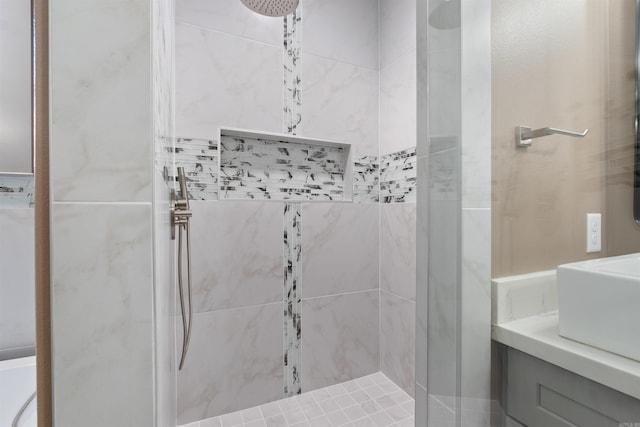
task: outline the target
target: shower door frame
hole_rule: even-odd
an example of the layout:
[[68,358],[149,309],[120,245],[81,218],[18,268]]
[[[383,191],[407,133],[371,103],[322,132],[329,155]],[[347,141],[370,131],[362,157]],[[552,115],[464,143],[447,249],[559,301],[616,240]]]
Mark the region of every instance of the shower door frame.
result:
[[51,293],[50,266],[50,205],[49,182],[49,20],[49,0],[32,0],[33,22],[33,75],[34,83],[33,118],[35,197],[35,257],[36,333],[37,401],[38,427],[52,427],[52,401],[50,297]]

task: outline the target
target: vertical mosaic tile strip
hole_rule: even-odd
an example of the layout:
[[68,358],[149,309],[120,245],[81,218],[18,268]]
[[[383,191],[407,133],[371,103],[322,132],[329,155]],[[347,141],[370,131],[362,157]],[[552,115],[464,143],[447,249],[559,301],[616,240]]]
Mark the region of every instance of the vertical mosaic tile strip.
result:
[[[300,272],[301,234],[300,230],[301,210],[301,203],[286,203],[284,210],[284,345],[283,353],[284,379],[284,396],[288,397],[301,394],[302,390],[300,381],[301,363],[301,333]],[[283,84],[283,133],[296,135],[301,122],[300,63],[301,44],[300,37],[302,7],[300,3],[295,12],[284,17]],[[301,147],[297,157],[285,147],[278,147],[277,152],[285,156],[283,166],[292,158],[296,158],[298,164],[304,167],[283,169],[287,174],[266,175],[270,178],[283,179],[279,184],[287,183],[287,188],[296,188],[309,191],[302,193],[311,198],[313,194],[331,199],[331,191],[336,191],[337,186],[332,184],[339,178],[343,188],[339,191],[344,192],[344,168],[340,178],[334,175],[335,169],[321,167],[316,174],[310,169],[306,169],[301,161],[306,154],[309,161],[316,158],[326,165],[332,165],[322,159],[328,156]],[[289,193],[280,191],[277,194],[287,197]],[[323,183],[332,183],[329,187]],[[310,168],[315,165],[307,164]]]
[[[191,200],[218,200],[218,147],[215,141],[206,139],[186,138],[176,138],[175,147],[170,149],[174,154],[176,167],[180,166],[184,167],[187,180],[187,191]],[[170,181],[177,182],[177,171],[171,167],[168,172]]]
[[380,201],[384,203],[416,202],[416,170],[417,166],[416,147],[408,149],[382,156],[380,163]]
[[301,393],[300,373],[301,353],[301,305],[300,278],[301,234],[300,220],[301,216],[301,203],[286,203],[284,209],[284,344],[284,396],[292,396]]
[[344,196],[345,157],[343,148],[255,138],[230,136],[222,135],[220,147],[220,199],[256,199],[279,200],[342,200]]
[[297,129],[301,122],[301,104],[300,81],[299,73],[300,67],[300,53],[301,5],[299,5],[294,13],[289,15],[284,18],[284,45],[283,60],[284,74],[283,82],[284,114],[283,119],[284,121],[283,132],[296,135]]
[[364,156],[355,159],[353,169],[353,203],[375,203],[379,202],[380,188],[380,168],[379,161],[377,156]]
[[9,175],[0,175],[0,208],[30,208],[34,206],[34,180],[33,176],[21,176],[17,175],[13,176]]

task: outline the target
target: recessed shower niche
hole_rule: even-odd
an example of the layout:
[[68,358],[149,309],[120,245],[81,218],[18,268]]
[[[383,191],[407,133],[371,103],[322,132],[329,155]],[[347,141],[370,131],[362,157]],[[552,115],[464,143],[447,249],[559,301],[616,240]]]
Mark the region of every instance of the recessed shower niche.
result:
[[352,201],[353,193],[352,151],[350,144],[303,138],[290,135],[266,133],[237,129],[221,128],[219,136],[219,199],[244,200],[248,199],[302,201]]

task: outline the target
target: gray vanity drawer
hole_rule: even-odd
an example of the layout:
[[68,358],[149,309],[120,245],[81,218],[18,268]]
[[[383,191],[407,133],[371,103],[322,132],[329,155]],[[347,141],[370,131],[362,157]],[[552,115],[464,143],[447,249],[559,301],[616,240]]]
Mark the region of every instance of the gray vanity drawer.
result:
[[508,415],[526,426],[533,427],[565,427],[569,426],[592,427],[624,427],[628,426],[640,427],[640,401],[568,371],[516,350],[509,347],[507,365],[507,383],[506,406]]

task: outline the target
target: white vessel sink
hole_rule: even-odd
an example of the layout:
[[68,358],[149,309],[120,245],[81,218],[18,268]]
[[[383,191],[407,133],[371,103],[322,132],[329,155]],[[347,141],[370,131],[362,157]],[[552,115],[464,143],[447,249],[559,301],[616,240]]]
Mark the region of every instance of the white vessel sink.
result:
[[557,269],[558,300],[559,308],[559,332],[561,336],[636,360],[640,362],[640,254],[634,254],[560,265]]

